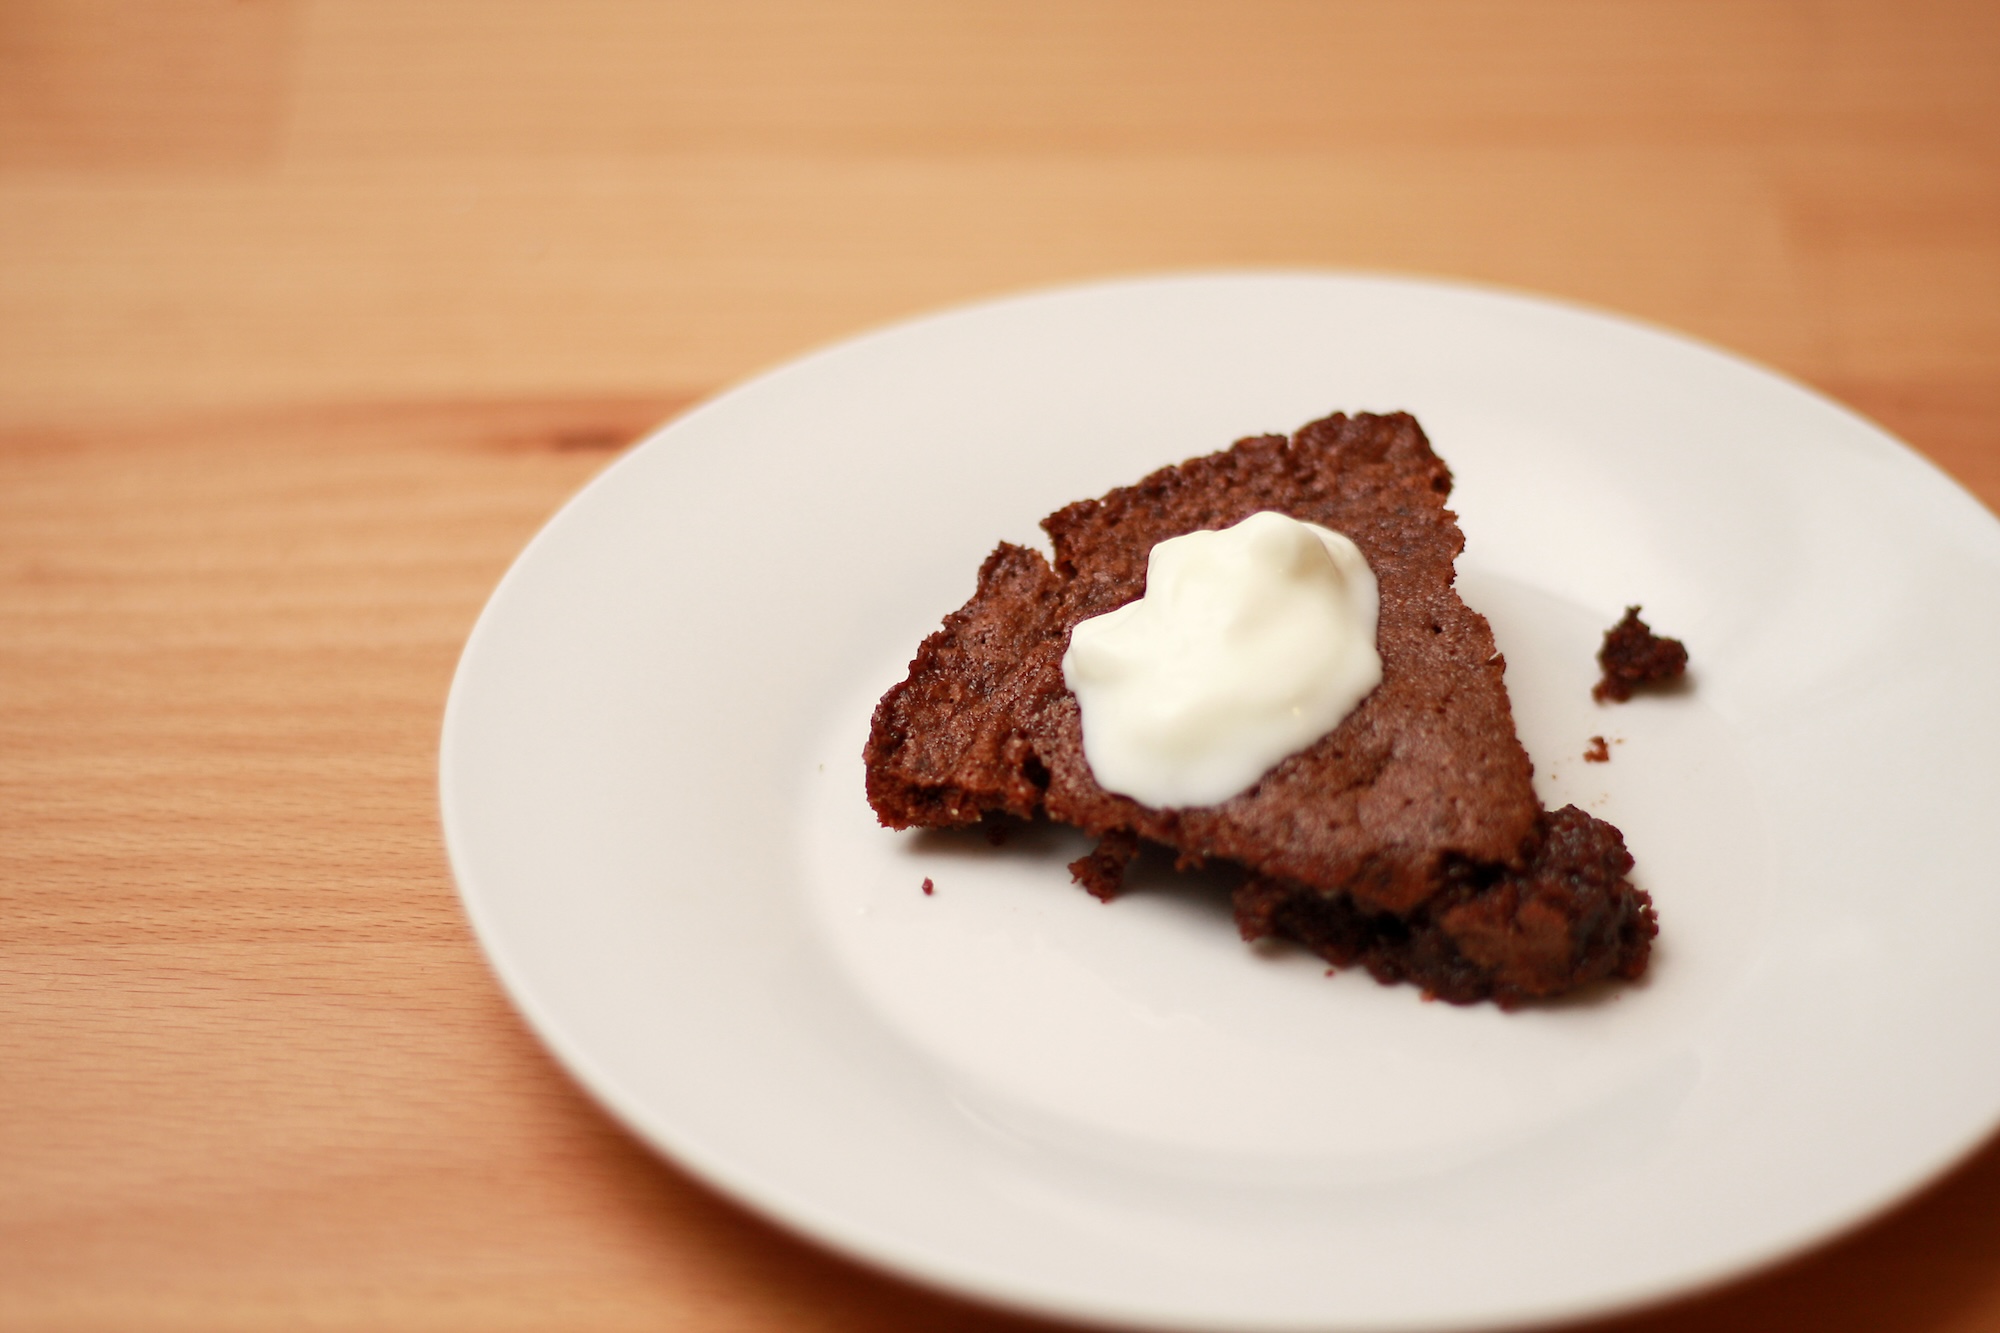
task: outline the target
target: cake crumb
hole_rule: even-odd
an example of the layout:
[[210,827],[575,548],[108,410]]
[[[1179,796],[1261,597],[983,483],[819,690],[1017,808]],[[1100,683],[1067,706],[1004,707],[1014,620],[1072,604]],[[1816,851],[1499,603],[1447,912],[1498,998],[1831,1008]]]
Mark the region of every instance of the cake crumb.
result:
[[922,892],[927,896],[933,895],[935,890],[934,881],[929,877],[925,877],[922,882]]
[[1101,901],[1109,902],[1116,896],[1122,886],[1125,869],[1139,850],[1139,837],[1131,831],[1114,829],[1104,834],[1094,851],[1068,864],[1073,880]]
[[1655,635],[1639,615],[1640,605],[1627,606],[1624,618],[1607,633],[1597,657],[1604,676],[1591,692],[1597,702],[1629,700],[1636,688],[1679,679],[1685,671],[1688,660],[1687,650],[1679,640]]
[[1606,739],[1600,735],[1595,735],[1590,738],[1590,743],[1583,756],[1585,762],[1600,763],[1608,763],[1611,757]]

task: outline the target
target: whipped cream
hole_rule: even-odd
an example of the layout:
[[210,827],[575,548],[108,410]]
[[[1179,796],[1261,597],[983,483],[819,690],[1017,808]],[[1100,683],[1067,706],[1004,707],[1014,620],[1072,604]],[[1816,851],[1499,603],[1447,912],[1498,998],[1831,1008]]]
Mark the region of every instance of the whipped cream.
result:
[[1345,535],[1272,512],[1260,512],[1225,530],[1196,532],[1158,543],[1149,554],[1146,594],[1129,604],[1075,625],[1063,663],[1064,679],[1079,701],[1085,756],[1098,785],[1151,806],[1168,808],[1216,804],[1247,790],[1277,763],[1329,733],[1382,679],[1376,640],[1379,600],[1377,580],[1357,546]]

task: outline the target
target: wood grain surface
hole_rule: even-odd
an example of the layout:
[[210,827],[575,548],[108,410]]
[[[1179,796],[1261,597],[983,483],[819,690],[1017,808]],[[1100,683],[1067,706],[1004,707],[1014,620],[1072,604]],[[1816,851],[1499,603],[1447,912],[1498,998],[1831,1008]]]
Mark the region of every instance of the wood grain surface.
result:
[[[914,1288],[795,1241],[654,1158],[600,1115],[525,1033],[477,955],[454,900],[434,817],[435,736],[456,652],[498,575],[548,513],[628,442],[706,393],[824,340],[945,302],[1076,277],[1174,267],[1275,263],[1405,269],[1541,289],[1678,327],[1774,365],[1880,419],[1992,505],[2000,504],[2000,8],[1990,3],[940,3],[755,0],[734,4],[4,0],[0,5],[0,1329],[1025,1329],[1039,1325]],[[1778,1270],[1604,1329],[2000,1330],[2000,1148],[1991,1147],[1896,1214]]]

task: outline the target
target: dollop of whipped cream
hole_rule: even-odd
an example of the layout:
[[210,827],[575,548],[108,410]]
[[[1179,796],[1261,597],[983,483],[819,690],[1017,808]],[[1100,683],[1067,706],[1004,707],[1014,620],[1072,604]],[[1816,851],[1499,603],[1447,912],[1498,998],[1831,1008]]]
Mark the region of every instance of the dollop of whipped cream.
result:
[[1199,531],[1160,542],[1149,553],[1146,592],[1139,600],[1075,625],[1063,663],[1064,679],[1080,703],[1085,756],[1098,785],[1159,809],[1216,804],[1245,791],[1280,761],[1331,732],[1382,679],[1376,640],[1380,600],[1376,578],[1354,541],[1339,533],[1267,510],[1221,531]]

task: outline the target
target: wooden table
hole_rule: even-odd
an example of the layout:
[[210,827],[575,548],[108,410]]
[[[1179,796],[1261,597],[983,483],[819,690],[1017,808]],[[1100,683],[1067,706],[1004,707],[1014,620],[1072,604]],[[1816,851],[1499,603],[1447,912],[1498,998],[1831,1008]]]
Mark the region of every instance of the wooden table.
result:
[[[1875,415],[1986,500],[2000,505],[2000,8],[1984,3],[1256,3],[518,3],[391,0],[9,0],[0,7],[0,1326],[9,1329],[1017,1329],[1031,1326],[830,1258],[715,1196],[611,1126],[524,1032],[467,936],[441,854],[433,798],[435,735],[454,658],[488,590],[541,520],[622,446],[698,397],[820,341],[938,304],[1066,278],[1198,265],[1301,264],[1420,270],[1542,290],[1659,320],[1770,363]],[[1781,1270],[1611,1328],[2000,1329],[2000,1150],[1990,1147],[1911,1205]]]

